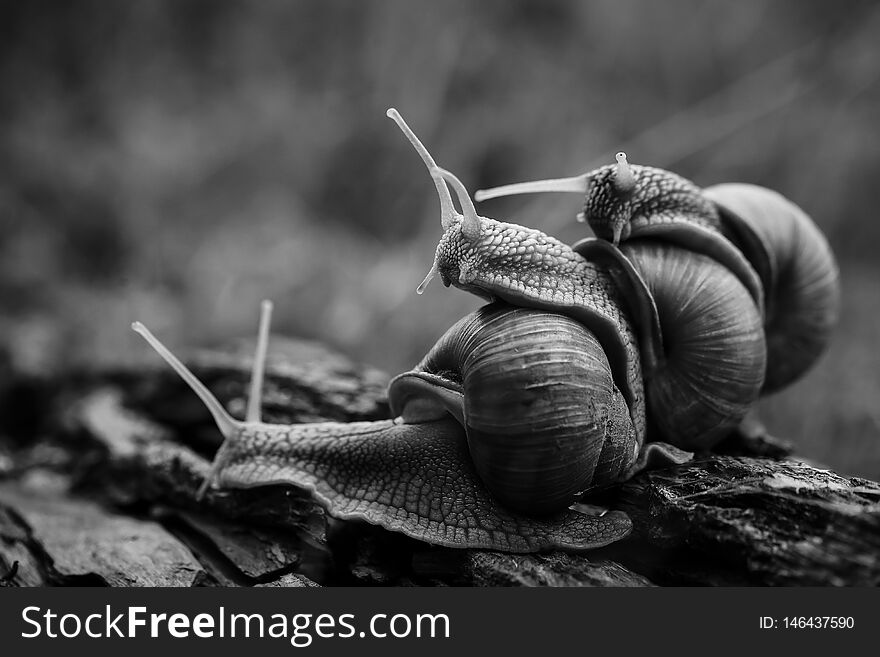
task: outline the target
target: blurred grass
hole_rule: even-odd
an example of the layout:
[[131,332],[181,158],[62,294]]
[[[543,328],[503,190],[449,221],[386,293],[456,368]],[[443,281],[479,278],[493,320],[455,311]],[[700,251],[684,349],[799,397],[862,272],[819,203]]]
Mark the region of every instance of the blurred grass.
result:
[[[626,148],[632,161],[671,168],[703,185],[738,180],[773,186],[805,208],[824,229],[840,259],[845,291],[841,325],[830,351],[807,378],[763,404],[773,431],[796,440],[803,453],[844,471],[880,479],[880,352],[877,348],[879,222],[875,220],[880,154],[877,126],[880,104],[880,10],[874,2],[672,2],[530,0],[473,2],[379,1],[102,1],[0,2],[0,296],[4,305],[0,335],[16,368],[45,373],[88,362],[98,365],[140,359],[144,348],[127,328],[133,319],[144,320],[172,346],[205,345],[255,330],[259,299],[276,300],[276,331],[321,339],[393,373],[411,367],[450,323],[481,302],[435,283],[421,298],[413,292],[430,264],[440,231],[434,188],[417,157],[383,112],[396,105],[442,165],[456,172],[471,189],[517,180],[576,174]],[[499,200],[485,206],[485,214],[544,229],[569,242],[582,236],[584,228],[573,222],[579,199],[547,196]]]

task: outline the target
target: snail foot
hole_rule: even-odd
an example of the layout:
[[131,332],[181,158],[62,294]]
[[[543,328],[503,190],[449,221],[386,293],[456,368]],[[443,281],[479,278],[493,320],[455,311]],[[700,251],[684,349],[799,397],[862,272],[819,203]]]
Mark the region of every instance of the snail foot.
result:
[[626,479],[645,471],[667,468],[687,463],[693,459],[694,454],[664,442],[650,442],[643,446],[635,462],[626,475]]

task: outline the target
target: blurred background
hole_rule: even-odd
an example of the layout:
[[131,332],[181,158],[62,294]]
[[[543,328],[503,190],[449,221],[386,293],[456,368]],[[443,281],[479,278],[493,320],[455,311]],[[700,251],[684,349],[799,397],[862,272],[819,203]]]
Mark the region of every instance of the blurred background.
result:
[[[0,3],[0,338],[8,367],[46,377],[82,365],[101,366],[144,360],[147,347],[128,328],[133,319],[143,320],[176,351],[255,333],[260,299],[276,300],[274,331],[322,340],[392,374],[410,368],[454,320],[480,305],[479,299],[435,283],[420,297],[413,291],[428,269],[441,232],[435,189],[418,157],[384,112],[397,107],[442,165],[458,174],[470,190],[520,180],[578,174],[626,150],[632,162],[670,168],[704,186],[723,181],[747,181],[775,188],[802,206],[825,231],[840,260],[844,293],[841,324],[831,349],[807,378],[762,404],[772,431],[797,443],[799,452],[849,474],[880,478],[880,276],[878,202],[880,171],[880,5],[875,2],[763,2],[483,0],[479,2],[150,0],[144,2],[30,0]],[[582,201],[572,194],[501,199],[481,206],[484,214],[531,226],[573,243],[588,230],[573,221]]]

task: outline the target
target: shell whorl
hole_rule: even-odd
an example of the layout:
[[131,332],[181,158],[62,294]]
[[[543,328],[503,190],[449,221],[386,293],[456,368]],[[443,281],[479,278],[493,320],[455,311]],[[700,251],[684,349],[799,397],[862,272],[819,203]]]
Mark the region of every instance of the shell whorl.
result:
[[766,352],[761,316],[747,291],[738,279],[719,263],[705,255],[691,253],[662,242],[635,240],[622,245],[622,250],[642,277],[656,306],[661,327],[663,352],[654,368],[646,377],[646,395],[651,422],[664,440],[686,449],[707,449],[723,437],[741,421],[758,397],[764,379]]
[[[567,316],[495,303],[484,307],[455,324],[414,370],[459,381],[463,394],[463,419],[473,464],[488,490],[505,505],[518,511],[534,515],[552,513],[571,504],[582,490],[618,481],[634,462],[640,446],[625,400],[615,385],[605,353],[595,336],[579,322]],[[398,393],[392,384],[389,395],[395,397]]]
[[768,352],[768,363],[764,391],[769,393],[781,389],[803,375],[825,350],[839,315],[840,299],[839,269],[827,240],[817,226],[801,208],[777,192],[755,185],[736,183],[728,183],[706,188],[705,195],[718,205],[726,233],[756,266],[766,291],[766,317],[765,328]]

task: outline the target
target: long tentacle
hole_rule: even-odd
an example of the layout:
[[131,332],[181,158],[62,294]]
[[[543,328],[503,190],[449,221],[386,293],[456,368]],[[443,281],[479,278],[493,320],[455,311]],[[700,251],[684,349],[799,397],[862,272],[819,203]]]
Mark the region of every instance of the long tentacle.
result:
[[[395,108],[389,108],[386,113],[398,126],[411,143],[424,162],[429,171],[437,166],[432,156]],[[443,180],[432,176],[438,193],[441,209],[441,223],[444,230],[450,226],[456,216],[450,193]]]
[[587,175],[579,175],[574,177],[551,179],[509,184],[488,189],[477,190],[474,195],[475,200],[479,202],[500,197],[523,194],[540,193],[577,193],[583,195],[588,191],[589,180]]

